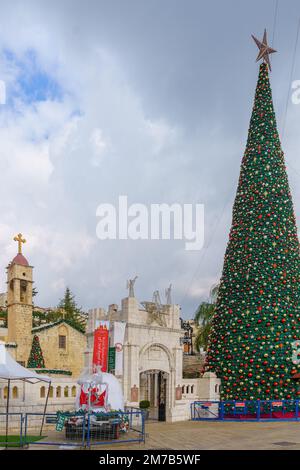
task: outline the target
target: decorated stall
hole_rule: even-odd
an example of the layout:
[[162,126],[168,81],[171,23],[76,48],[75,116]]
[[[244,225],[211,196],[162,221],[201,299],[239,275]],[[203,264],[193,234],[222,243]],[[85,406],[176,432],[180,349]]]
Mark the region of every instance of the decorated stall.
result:
[[108,364],[109,336],[109,322],[104,322],[94,331],[94,342],[92,370],[88,367],[85,368],[78,380],[80,388],[76,398],[76,413],[58,413],[57,430],[61,430],[64,425],[67,439],[75,439],[84,434],[88,434],[89,439],[102,440],[118,439],[121,433],[127,432],[128,428],[128,418],[124,410],[124,402],[122,389],[119,380],[112,374],[107,372]]

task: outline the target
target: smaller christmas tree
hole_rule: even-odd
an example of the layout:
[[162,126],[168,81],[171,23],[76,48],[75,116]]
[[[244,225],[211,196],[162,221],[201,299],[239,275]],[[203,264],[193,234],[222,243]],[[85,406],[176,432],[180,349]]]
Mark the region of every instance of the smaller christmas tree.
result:
[[36,334],[33,338],[33,340],[30,354],[27,366],[29,368],[45,368],[45,364],[42,351],[39,340],[39,338]]

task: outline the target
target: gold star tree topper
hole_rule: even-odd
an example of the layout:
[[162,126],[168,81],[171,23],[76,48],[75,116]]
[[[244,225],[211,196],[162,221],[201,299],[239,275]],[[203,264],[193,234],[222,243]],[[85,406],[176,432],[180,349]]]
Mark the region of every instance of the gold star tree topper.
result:
[[270,47],[269,46],[267,42],[267,33],[265,28],[264,33],[264,35],[262,41],[259,41],[253,34],[252,37],[256,44],[259,49],[259,52],[256,61],[257,62],[262,59],[263,59],[268,66],[271,72],[271,66],[270,62],[269,55],[270,54],[277,52],[276,50]]

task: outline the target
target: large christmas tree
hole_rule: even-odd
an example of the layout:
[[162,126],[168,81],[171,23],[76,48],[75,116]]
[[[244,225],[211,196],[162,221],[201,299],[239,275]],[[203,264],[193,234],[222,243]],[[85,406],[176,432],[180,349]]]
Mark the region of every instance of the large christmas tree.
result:
[[213,371],[222,379],[221,398],[241,400],[299,398],[299,392],[293,376],[299,372],[299,355],[297,355],[297,341],[300,337],[300,265],[299,244],[291,195],[274,113],[267,60],[260,65],[259,75],[245,153],[242,161],[238,187],[233,209],[233,219],[226,253],[207,356],[207,369]]

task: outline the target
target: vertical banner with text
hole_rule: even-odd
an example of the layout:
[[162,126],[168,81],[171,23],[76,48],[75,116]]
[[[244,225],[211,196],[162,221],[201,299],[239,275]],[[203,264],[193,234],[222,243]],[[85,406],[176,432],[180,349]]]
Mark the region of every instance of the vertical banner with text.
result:
[[100,366],[102,372],[107,372],[108,362],[109,335],[109,321],[100,321],[96,328],[94,332],[94,337],[93,360],[93,369],[95,373],[97,366]]
[[113,343],[114,348],[115,346],[115,375],[119,375],[119,376],[123,375],[123,348],[125,333],[126,323],[124,322],[114,322]]

